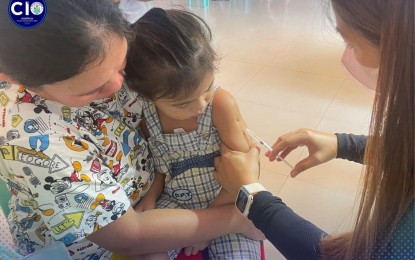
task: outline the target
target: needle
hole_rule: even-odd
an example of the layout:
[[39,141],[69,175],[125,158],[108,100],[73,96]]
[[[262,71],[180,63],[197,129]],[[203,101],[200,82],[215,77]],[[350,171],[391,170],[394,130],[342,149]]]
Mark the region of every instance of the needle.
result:
[[[270,151],[272,151],[273,150],[271,146],[270,146],[266,143],[254,133],[250,130],[251,129],[246,128],[247,132],[257,141],[266,148]],[[288,166],[292,169],[294,169],[294,167],[284,159],[278,154],[277,153],[277,158],[279,158],[281,160]]]

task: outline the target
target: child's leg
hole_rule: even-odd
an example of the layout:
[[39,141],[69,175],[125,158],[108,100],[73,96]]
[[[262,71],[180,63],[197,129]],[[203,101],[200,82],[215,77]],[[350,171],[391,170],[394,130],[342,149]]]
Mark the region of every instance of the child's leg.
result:
[[169,260],[169,257],[167,253],[156,253],[152,254],[142,255],[130,257],[129,260]]
[[209,247],[209,259],[238,259],[257,260],[261,260],[261,242],[249,239],[241,234],[228,234],[228,235],[217,238],[212,241]]

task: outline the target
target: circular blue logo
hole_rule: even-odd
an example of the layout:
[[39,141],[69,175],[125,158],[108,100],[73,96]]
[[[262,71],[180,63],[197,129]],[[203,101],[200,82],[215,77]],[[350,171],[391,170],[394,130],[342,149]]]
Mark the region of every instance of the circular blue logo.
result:
[[46,4],[44,0],[10,0],[8,11],[10,19],[18,26],[24,28],[31,28],[35,27],[41,23],[45,17],[47,9]]

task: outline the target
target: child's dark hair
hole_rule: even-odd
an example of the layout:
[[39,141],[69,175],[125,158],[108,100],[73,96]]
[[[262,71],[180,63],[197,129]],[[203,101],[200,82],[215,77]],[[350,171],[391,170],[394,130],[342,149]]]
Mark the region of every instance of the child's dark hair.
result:
[[210,44],[212,39],[211,31],[208,25],[201,18],[194,14],[183,10],[164,10],[160,8],[154,8],[149,11],[132,26],[136,36],[135,40],[131,43],[129,53],[127,58],[126,75],[126,81],[130,88],[137,92],[143,97],[151,100],[155,100],[161,98],[179,98],[193,92],[207,73],[215,70],[216,54]]
[[1,1],[0,6],[1,13],[0,18],[0,71],[25,86],[34,88],[68,79],[82,72],[85,67],[94,62],[99,62],[104,59],[108,36],[113,35],[128,39],[133,37],[129,24],[123,17],[118,7],[110,0],[52,0],[47,2],[47,13],[44,21],[35,28],[27,29],[21,28],[13,24],[6,12],[9,1]]

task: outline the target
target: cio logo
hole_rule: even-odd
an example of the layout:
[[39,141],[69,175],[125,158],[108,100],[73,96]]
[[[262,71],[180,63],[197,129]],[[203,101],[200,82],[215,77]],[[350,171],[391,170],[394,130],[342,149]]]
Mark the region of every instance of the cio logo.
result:
[[18,26],[24,28],[32,28],[37,26],[42,22],[46,15],[46,3],[42,0],[10,0],[8,11],[10,19]]

